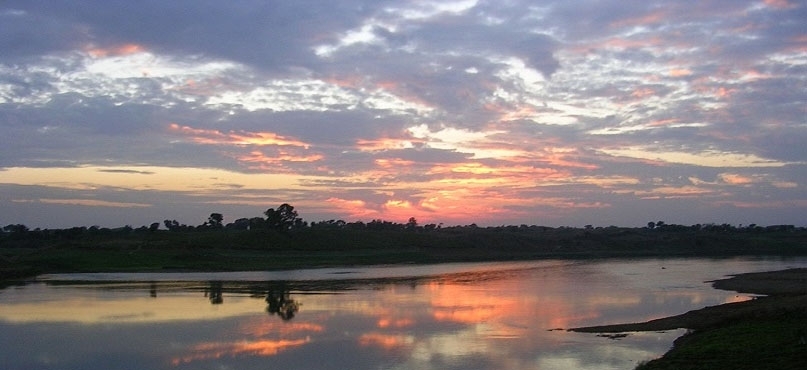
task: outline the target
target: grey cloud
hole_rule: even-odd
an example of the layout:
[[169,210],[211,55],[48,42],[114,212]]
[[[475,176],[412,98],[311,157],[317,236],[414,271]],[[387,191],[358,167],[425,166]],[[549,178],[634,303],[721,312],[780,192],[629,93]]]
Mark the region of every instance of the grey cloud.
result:
[[552,55],[558,44],[549,35],[535,34],[525,29],[513,28],[508,24],[494,26],[481,24],[479,19],[467,19],[468,16],[462,16],[457,19],[448,18],[421,25],[411,35],[424,47],[434,52],[459,52],[470,55],[487,54],[493,53],[507,55],[515,55],[525,59],[527,65],[541,71],[548,79],[560,65]]
[[[232,159],[221,156],[215,148],[177,143],[172,144],[164,135],[166,125],[179,115],[188,118],[191,114],[182,114],[179,110],[167,113],[147,105],[116,105],[103,98],[92,99],[77,97],[63,97],[52,101],[44,107],[16,107],[8,105],[0,105],[0,126],[8,135],[0,137],[0,166],[38,166],[49,165],[60,166],[72,163],[115,165],[146,163],[171,166],[190,165],[208,167],[226,167],[235,164]],[[74,104],[79,98],[88,101],[88,105]]]
[[[328,2],[288,1],[254,1],[232,2],[208,1],[176,1],[168,3],[161,1],[101,1],[83,1],[36,3],[21,2],[12,5],[48,19],[59,19],[57,23],[85,30],[86,34],[81,40],[101,46],[129,43],[145,44],[147,48],[161,50],[171,54],[178,52],[193,55],[200,54],[238,61],[268,71],[282,71],[293,66],[305,66],[313,55],[309,49],[316,40],[333,38],[334,32],[353,27],[357,22],[383,3],[351,1]],[[75,42],[76,36],[68,39]]]
[[226,119],[224,123],[214,120],[200,121],[189,126],[200,127],[225,131],[232,129],[256,132],[268,131],[287,137],[291,137],[313,145],[326,146],[351,147],[360,139],[370,139],[386,136],[395,137],[412,123],[405,118],[390,116],[379,119],[376,112],[356,109],[348,111],[324,112],[300,111],[274,112],[261,111],[242,113]]
[[30,2],[8,2],[0,3],[0,22],[3,26],[0,30],[0,50],[3,50],[3,60],[7,63],[20,63],[35,57],[52,52],[65,51],[78,47],[77,40],[83,39],[82,28],[59,17],[40,13],[35,10],[28,10]]
[[[142,1],[7,1],[0,4],[0,103],[0,166],[142,165],[220,168],[246,172],[282,171],[322,176],[309,190],[285,189],[261,193],[228,185],[227,179],[214,179],[211,186],[226,189],[227,195],[131,192],[127,201],[150,199],[155,208],[125,210],[136,218],[119,223],[146,222],[150,211],[191,223],[215,210],[252,216],[247,205],[224,205],[234,199],[266,201],[267,207],[297,200],[322,204],[327,198],[361,199],[379,210],[389,197],[379,191],[394,188],[396,195],[417,201],[418,189],[398,190],[409,181],[430,181],[438,176],[427,171],[437,164],[471,162],[494,167],[513,164],[501,159],[478,159],[457,151],[431,148],[427,146],[361,153],[356,147],[358,140],[408,139],[407,128],[427,124],[434,133],[443,127],[506,131],[490,138],[492,147],[533,153],[538,159],[518,165],[554,169],[577,177],[634,177],[640,182],[614,188],[570,181],[562,186],[494,190],[531,199],[557,197],[584,204],[608,204],[582,212],[555,210],[554,224],[608,224],[642,224],[653,219],[684,223],[716,221],[765,222],[750,218],[784,219],[799,209],[739,208],[729,201],[776,202],[805,198],[804,141],[805,66],[793,51],[803,46],[805,7],[778,10],[767,8],[757,1],[541,1],[483,2],[461,14],[447,13],[428,18],[409,18],[386,6],[407,7],[411,3],[364,1],[215,1]],[[162,83],[177,87],[184,79],[208,78],[207,70],[168,77],[96,78],[85,71],[87,60],[72,51],[137,43],[174,69],[204,61],[233,61],[247,66],[216,72],[209,85],[170,91]],[[750,154],[796,164],[775,168],[717,168],[655,162],[603,155],[603,149],[638,146],[693,153],[709,150]],[[272,81],[289,82],[279,93],[295,111],[221,109],[203,104],[210,95],[273,87]],[[224,134],[270,132],[309,144],[309,148],[198,143],[168,128],[172,122],[195,129],[215,130]],[[21,198],[97,196],[101,199],[120,199],[112,189],[76,194],[64,189],[4,187]],[[641,199],[643,193],[658,187],[693,187],[693,178],[714,191],[701,198]],[[374,91],[382,91],[435,109],[430,112],[389,108],[360,103]],[[254,151],[277,157],[281,150],[293,156],[322,155],[316,162],[284,162],[267,169],[237,159]],[[547,79],[528,86],[516,78],[502,77],[510,57],[518,58]],[[326,93],[297,91],[294,79],[348,82]],[[563,147],[566,159],[594,165],[597,169],[556,165],[540,155]],[[369,43],[339,44],[340,38],[369,25],[376,38]],[[765,180],[733,188],[719,183],[723,171]],[[33,220],[46,206],[34,203],[13,203],[8,207]],[[382,159],[404,159],[415,164],[390,171],[378,171]],[[651,126],[654,122],[668,119],[681,123],[704,123],[704,127]],[[524,214],[546,215],[550,205],[519,207]],[[341,45],[332,55],[316,56],[315,46]],[[642,128],[611,135],[591,134],[608,128]],[[515,120],[500,121],[501,114],[522,109],[526,112]],[[552,115],[578,120],[565,125],[549,125]],[[81,207],[64,205],[55,211],[63,218]],[[529,120],[533,110],[550,118],[540,124]],[[753,69],[765,78],[739,78],[744,72]],[[131,177],[140,171],[111,169],[107,171]],[[356,173],[377,178],[351,181]],[[114,217],[108,208],[97,208],[105,216]],[[770,58],[785,52],[790,60]],[[618,38],[624,45],[603,45]],[[345,90],[350,100],[334,97]],[[457,178],[484,175],[448,174]]]

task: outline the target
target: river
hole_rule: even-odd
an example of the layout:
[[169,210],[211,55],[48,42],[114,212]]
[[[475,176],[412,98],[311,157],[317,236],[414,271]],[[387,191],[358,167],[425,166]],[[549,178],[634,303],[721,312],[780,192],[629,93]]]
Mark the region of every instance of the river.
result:
[[658,259],[575,261],[566,260],[335,268],[268,272],[71,274],[46,275],[0,290],[0,361],[5,369],[497,369],[630,369],[667,351],[683,330],[643,333],[614,338],[561,330],[573,327],[643,321],[682,313],[693,309],[752,298],[747,295],[713,289],[708,282],[732,274],[807,266],[807,259]]

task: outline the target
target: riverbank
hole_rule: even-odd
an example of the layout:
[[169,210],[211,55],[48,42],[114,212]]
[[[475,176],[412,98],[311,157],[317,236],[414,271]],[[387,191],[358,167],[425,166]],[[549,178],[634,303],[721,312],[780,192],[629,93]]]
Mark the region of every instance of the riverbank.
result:
[[807,268],[778,271],[743,274],[713,282],[715,288],[765,296],[752,300],[709,307],[670,317],[639,323],[608,325],[569,329],[578,332],[603,333],[622,333],[640,331],[659,331],[685,328],[693,331],[675,341],[674,347],[662,357],[639,366],[639,370],[686,369],[797,369],[807,362]]
[[807,256],[807,229],[788,227],[745,228],[689,227],[670,226],[650,228],[584,228],[525,226],[478,227],[474,226],[435,228],[418,227],[406,228],[368,226],[363,227],[313,227],[284,231],[265,229],[236,230],[225,228],[209,228],[182,230],[119,229],[113,230],[78,228],[62,230],[39,230],[0,233],[0,281],[44,273],[90,272],[279,270],[335,266],[555,259],[723,257],[752,256]]

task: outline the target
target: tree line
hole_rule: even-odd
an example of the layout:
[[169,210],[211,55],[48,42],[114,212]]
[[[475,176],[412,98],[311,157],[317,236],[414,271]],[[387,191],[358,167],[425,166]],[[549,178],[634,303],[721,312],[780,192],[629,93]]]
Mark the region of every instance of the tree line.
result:
[[[313,230],[343,229],[350,230],[422,231],[482,229],[475,224],[452,226],[446,227],[441,223],[419,224],[414,217],[410,217],[406,223],[402,223],[378,219],[374,219],[368,222],[359,221],[349,222],[339,219],[309,222],[303,220],[293,206],[286,202],[275,208],[270,208],[263,212],[263,217],[239,218],[226,224],[224,214],[216,212],[211,213],[203,223],[195,226],[181,223],[174,219],[165,219],[162,223],[156,222],[135,228],[129,225],[112,229],[95,226],[81,226],[63,229],[43,230],[38,228],[33,230],[22,224],[10,224],[1,228],[3,236],[11,238],[38,235],[45,235],[68,239],[75,238],[88,233],[156,233],[163,225],[168,232],[184,232],[214,230],[270,230],[284,233],[288,233],[306,229]],[[779,225],[761,226],[754,224],[736,226],[728,224],[706,224],[682,225],[667,223],[663,221],[650,221],[646,227],[638,228],[654,232],[748,232],[760,233],[802,230],[806,228],[792,225]],[[544,232],[555,229],[550,227],[521,224],[484,227],[484,229],[496,231],[539,231]],[[614,226],[600,227],[586,225],[581,229],[587,231],[625,229]],[[577,229],[572,227],[560,227],[556,229]]]

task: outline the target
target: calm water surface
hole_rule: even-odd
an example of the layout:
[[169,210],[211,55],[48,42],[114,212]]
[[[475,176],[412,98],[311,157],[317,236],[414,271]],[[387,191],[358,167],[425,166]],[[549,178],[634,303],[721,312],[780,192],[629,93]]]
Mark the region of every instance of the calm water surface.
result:
[[632,369],[638,362],[654,358],[666,352],[682,330],[659,333],[635,333],[619,340],[552,329],[649,320],[707,306],[748,299],[746,295],[712,289],[706,281],[737,273],[807,266],[807,259],[796,259],[699,259],[572,261],[452,264],[397,267],[338,268],[276,272],[47,275],[27,284],[0,289],[0,364],[7,369]]

